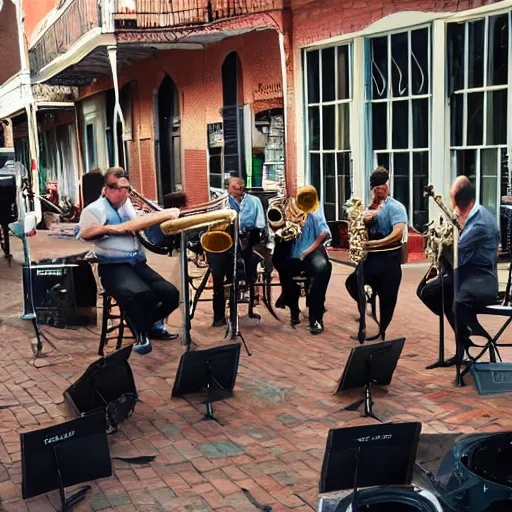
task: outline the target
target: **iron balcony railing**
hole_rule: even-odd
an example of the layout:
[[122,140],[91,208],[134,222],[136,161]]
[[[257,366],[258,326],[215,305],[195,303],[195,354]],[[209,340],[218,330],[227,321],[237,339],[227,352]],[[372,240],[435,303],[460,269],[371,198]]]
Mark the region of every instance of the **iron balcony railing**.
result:
[[37,73],[56,58],[63,54],[81,37],[94,28],[101,27],[100,9],[98,0],[73,0],[61,13],[57,12],[57,18],[40,37],[29,51],[30,66],[33,73]]
[[261,13],[274,10],[283,9],[283,0],[116,0],[117,4],[114,16],[116,29],[138,29],[183,27],[208,24],[213,22],[226,20],[240,16]]

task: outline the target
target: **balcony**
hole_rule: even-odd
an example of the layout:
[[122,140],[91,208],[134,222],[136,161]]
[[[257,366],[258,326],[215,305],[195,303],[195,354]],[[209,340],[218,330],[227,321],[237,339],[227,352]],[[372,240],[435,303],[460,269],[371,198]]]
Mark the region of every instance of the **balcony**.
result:
[[283,9],[284,0],[169,0],[165,1],[157,0],[116,0],[116,6],[114,20],[116,30],[158,29],[163,28],[182,28],[206,25],[217,22],[229,20],[238,17]]
[[101,20],[98,2],[97,0],[75,0],[68,4],[66,8],[57,10],[54,17],[47,20],[48,28],[42,31],[39,36],[33,44],[29,52],[30,66],[32,70],[40,71],[58,57],[66,53],[73,44],[90,31],[101,26]]

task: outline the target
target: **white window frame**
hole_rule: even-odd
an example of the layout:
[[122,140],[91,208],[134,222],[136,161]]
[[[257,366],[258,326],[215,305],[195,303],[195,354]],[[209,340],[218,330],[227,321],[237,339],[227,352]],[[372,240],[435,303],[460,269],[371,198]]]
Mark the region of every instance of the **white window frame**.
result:
[[[351,195],[354,188],[352,166],[352,149],[351,136],[352,128],[353,80],[353,48],[351,42],[344,43],[316,48],[306,49],[303,54],[305,119],[306,177],[311,184],[311,154],[318,154],[320,162],[320,186],[319,197],[321,204],[325,205],[324,174],[323,154],[334,154],[335,170],[335,221],[341,220],[339,213],[339,203],[340,203],[338,182],[339,178],[337,154],[349,154],[349,167]],[[346,47],[348,51],[348,83],[349,89],[348,98],[323,102],[323,93],[322,51],[334,48],[335,84],[338,84],[338,53],[340,47]],[[335,106],[335,119],[334,130],[335,146],[337,145],[339,129],[339,110],[337,105],[348,104],[349,120],[349,149],[323,149],[323,106]],[[319,75],[318,79],[319,89],[319,101],[310,103],[308,99],[308,53],[320,50],[319,57]],[[310,107],[317,107],[319,111],[319,149],[310,149],[309,118]],[[335,88],[335,97],[338,92]]]
[[[488,86],[488,55],[489,18],[493,16],[507,14],[507,12],[492,12],[482,16],[476,16],[470,19],[460,20],[464,25],[464,80],[463,89],[455,90],[454,95],[462,95],[463,99],[462,145],[452,145],[450,139],[450,169],[452,181],[457,175],[457,156],[462,150],[475,150],[475,179],[476,201],[479,205],[481,200],[483,174],[481,167],[482,151],[494,149],[497,151],[497,163],[496,178],[497,184],[495,202],[496,200],[496,216],[499,221],[501,197],[505,191],[501,191],[502,167],[502,152],[508,153],[509,163],[508,181],[512,189],[511,162],[511,150],[512,128],[510,121],[512,114],[511,102],[512,98],[512,9],[508,9],[508,78],[506,84]],[[494,91],[507,91],[507,137],[504,143],[487,145],[487,113],[488,93]],[[469,23],[484,20],[483,73],[483,86],[470,88],[468,82],[469,40]],[[474,145],[467,144],[468,102],[468,94],[483,92],[482,143]]]
[[[430,23],[404,29],[400,29],[368,37],[369,42],[373,39],[387,37],[388,66],[387,73],[387,98],[372,99],[371,94],[372,87],[370,82],[367,93],[366,103],[370,105],[381,103],[388,105],[387,112],[387,134],[386,149],[373,150],[373,140],[369,149],[372,153],[373,169],[378,165],[378,154],[386,154],[390,156],[389,172],[390,176],[390,195],[394,194],[394,181],[395,173],[393,156],[400,153],[409,155],[409,204],[405,205],[408,211],[409,226],[413,227],[414,203],[413,205],[414,193],[413,187],[414,179],[414,153],[427,153],[428,157],[427,174],[427,181],[431,180],[431,170],[432,108],[432,27]],[[408,95],[394,97],[392,87],[392,58],[391,37],[395,34],[407,34],[408,48],[411,48],[411,32],[428,28],[427,47],[428,54],[427,59],[428,76],[427,93],[412,95],[412,53],[408,52]],[[408,112],[408,147],[403,149],[393,149],[392,145],[393,131],[393,107],[394,102],[407,102]],[[415,148],[413,140],[413,100],[428,99],[428,120],[427,147]],[[371,81],[372,71],[370,67],[369,75]],[[371,124],[371,118],[365,121]],[[428,202],[426,206],[428,212]]]
[[[386,16],[356,32],[349,32],[314,42],[298,45],[298,51],[304,54],[308,51],[341,44],[352,44],[353,65],[351,69],[352,101],[350,108],[350,135],[351,159],[353,163],[352,181],[353,195],[367,201],[369,195],[368,174],[373,164],[372,154],[367,151],[367,136],[363,122],[366,102],[365,89],[366,78],[365,73],[366,68],[365,39],[379,35],[415,29],[427,24],[431,24],[431,87],[432,97],[431,104],[430,167],[431,171],[430,181],[434,186],[436,193],[441,195],[448,205],[450,200],[449,194],[452,178],[450,150],[450,111],[446,86],[447,72],[447,23],[467,21],[491,15],[497,15],[510,12],[512,3],[508,0],[458,12],[401,11]],[[303,68],[294,75],[295,97],[295,109],[297,160],[297,185],[309,182],[308,124],[306,98],[306,70],[305,59],[296,60]],[[508,169],[512,187],[512,129],[508,127],[507,138]],[[429,221],[438,218],[439,208],[429,200]],[[512,88],[508,90],[508,120],[512,119]],[[512,83],[512,66],[509,66],[509,83]]]

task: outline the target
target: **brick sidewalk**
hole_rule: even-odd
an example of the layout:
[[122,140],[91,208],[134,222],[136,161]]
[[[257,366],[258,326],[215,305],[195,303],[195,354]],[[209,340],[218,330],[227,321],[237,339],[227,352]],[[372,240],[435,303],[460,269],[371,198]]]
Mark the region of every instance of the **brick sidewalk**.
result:
[[[158,455],[153,463],[141,466],[113,460],[114,476],[92,484],[93,490],[75,510],[209,511],[226,512],[259,510],[253,503],[272,506],[272,511],[310,511],[316,508],[319,475],[328,429],[368,423],[358,412],[344,412],[343,407],[361,396],[361,390],[332,395],[354,341],[349,338],[356,333],[356,310],[343,285],[351,267],[335,263],[328,293],[324,335],[312,337],[304,324],[293,330],[287,323],[288,318],[279,311],[285,322],[279,323],[261,308],[262,320],[259,326],[243,328],[243,334],[254,354],[250,358],[242,351],[234,398],[215,403],[215,414],[225,425],[200,421],[205,408],[200,399],[169,399],[182,349],[176,342],[155,341],[153,353],[143,357],[133,354],[130,360],[142,402],[137,405],[134,416],[122,424],[121,431],[109,437],[112,455]],[[17,317],[21,311],[20,248],[13,241],[16,261],[9,270],[4,260],[0,260],[1,297],[0,354],[0,509],[7,511],[58,511],[58,493],[54,492],[22,502],[21,497],[21,474],[19,433],[73,419],[73,414],[63,400],[62,391],[75,381],[96,358],[99,328],[58,330],[42,326],[58,350],[45,346],[46,357],[34,361],[30,347],[31,329]],[[397,309],[389,331],[389,339],[405,336],[407,340],[392,383],[387,389],[375,389],[375,413],[384,421],[422,421],[424,433],[467,433],[512,429],[509,397],[480,398],[470,380],[463,389],[452,388],[454,369],[424,370],[424,366],[437,360],[437,320],[416,297],[415,290],[426,268],[415,266],[405,268]],[[193,325],[192,337],[199,348],[221,342],[222,330],[211,329],[211,304],[202,302]],[[37,258],[52,252],[83,252],[84,246],[72,241],[49,240],[43,232],[32,242]],[[151,255],[151,264],[165,276],[169,268],[169,259]],[[170,321],[171,329],[180,330],[180,315],[175,313]],[[447,332],[447,351],[453,350],[453,335]],[[508,353],[505,360],[512,361],[512,354]]]

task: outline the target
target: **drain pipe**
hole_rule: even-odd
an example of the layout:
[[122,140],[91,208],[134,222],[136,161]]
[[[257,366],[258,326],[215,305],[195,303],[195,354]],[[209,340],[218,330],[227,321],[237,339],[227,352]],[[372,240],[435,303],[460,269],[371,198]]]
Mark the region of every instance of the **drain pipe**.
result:
[[119,166],[119,152],[117,140],[117,118],[118,114],[121,122],[123,133],[123,142],[122,146],[123,156],[123,161],[127,164],[124,140],[125,126],[125,122],[120,103],[119,86],[117,68],[117,46],[109,46],[107,49],[112,72],[115,98],[115,103],[113,117],[113,138],[115,166]]

